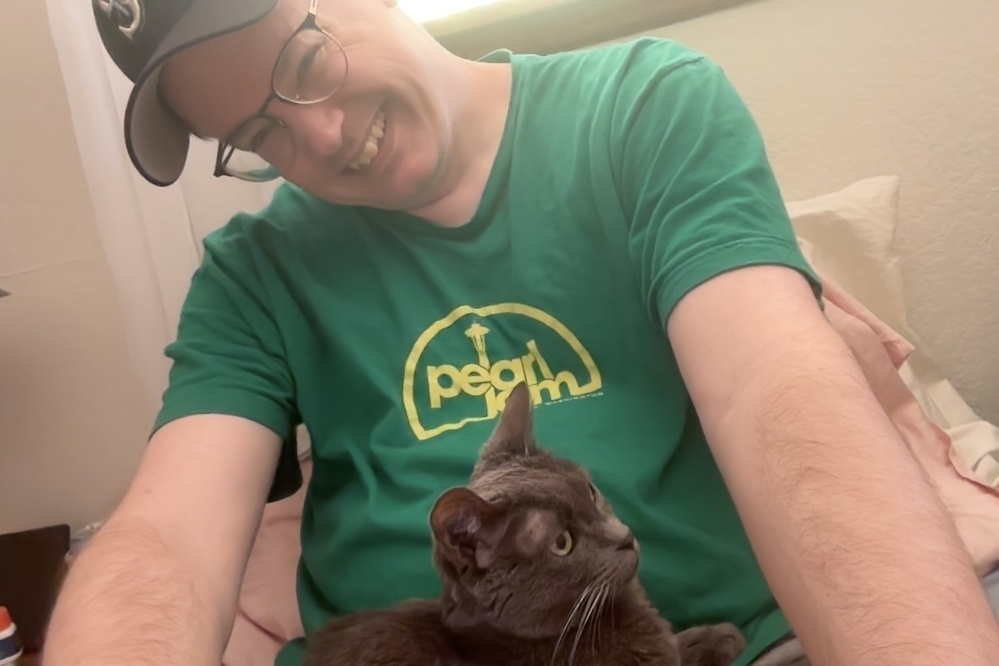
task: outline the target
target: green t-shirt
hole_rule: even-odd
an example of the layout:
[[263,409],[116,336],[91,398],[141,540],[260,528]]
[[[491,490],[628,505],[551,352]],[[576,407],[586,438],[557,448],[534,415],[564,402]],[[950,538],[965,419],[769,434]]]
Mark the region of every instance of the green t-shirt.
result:
[[[429,509],[443,489],[465,483],[480,447],[492,430],[501,393],[522,379],[532,386],[539,439],[544,445],[585,465],[642,543],[641,579],[659,610],[680,628],[695,623],[734,621],[752,638],[746,660],[788,630],[758,567],[705,440],[663,328],[676,302],[694,286],[724,271],[752,264],[782,264],[803,271],[819,294],[819,285],[800,253],[755,123],[719,68],[701,55],[668,40],[645,40],[547,57],[493,53],[490,60],[513,63],[513,94],[501,147],[475,219],[459,229],[442,229],[410,215],[329,205],[286,183],[260,213],[239,215],[205,241],[206,252],[184,307],[177,341],[167,350],[174,363],[158,424],[192,413],[230,413],[259,421],[288,441],[271,498],[287,495],[300,483],[293,442],[295,425],[305,423],[313,443],[313,476],[304,509],[298,591],[304,626],[309,633],[331,616],[439,593],[430,558]],[[298,664],[301,645],[291,644],[277,663]]]

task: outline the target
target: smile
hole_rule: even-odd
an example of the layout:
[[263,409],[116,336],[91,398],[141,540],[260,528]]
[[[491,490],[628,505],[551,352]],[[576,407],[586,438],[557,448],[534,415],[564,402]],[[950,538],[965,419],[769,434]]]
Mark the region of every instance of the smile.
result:
[[379,150],[380,144],[384,136],[386,119],[383,111],[379,111],[375,117],[361,153],[355,160],[348,164],[348,168],[353,171],[357,171],[364,167],[370,165],[377,155]]

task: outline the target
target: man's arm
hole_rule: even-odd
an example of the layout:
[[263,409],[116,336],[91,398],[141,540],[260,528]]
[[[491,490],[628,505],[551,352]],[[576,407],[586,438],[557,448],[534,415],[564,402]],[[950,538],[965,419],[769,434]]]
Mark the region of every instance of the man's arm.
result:
[[992,665],[999,654],[999,631],[968,556],[938,498],[876,400],[849,349],[825,321],[805,280],[793,270],[776,267],[757,267],[731,271],[705,283],[680,300],[666,327],[718,465],[731,491],[765,575],[814,664],[834,666],[887,666]]
[[279,436],[260,425],[234,416],[200,415],[186,417],[165,425],[152,437],[140,467],[123,501],[71,568],[53,614],[45,649],[44,666],[103,666],[218,665],[230,635],[243,573],[277,464],[280,447]]

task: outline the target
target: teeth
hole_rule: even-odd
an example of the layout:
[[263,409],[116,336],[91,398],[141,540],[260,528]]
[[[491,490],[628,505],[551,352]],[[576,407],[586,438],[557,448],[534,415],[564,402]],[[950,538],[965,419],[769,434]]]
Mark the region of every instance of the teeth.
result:
[[381,139],[384,137],[385,121],[385,116],[383,112],[379,112],[372,125],[370,133],[367,139],[363,150],[360,156],[348,165],[350,169],[356,171],[365,166],[369,165],[377,155]]

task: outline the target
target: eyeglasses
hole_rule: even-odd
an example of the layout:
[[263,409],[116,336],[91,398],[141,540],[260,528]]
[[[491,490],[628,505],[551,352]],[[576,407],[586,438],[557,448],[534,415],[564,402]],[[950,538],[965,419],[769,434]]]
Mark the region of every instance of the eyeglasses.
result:
[[316,23],[317,0],[311,0],[309,12],[303,22],[284,44],[275,63],[271,78],[271,92],[257,113],[238,127],[219,144],[214,175],[218,177],[224,175],[254,182],[270,181],[278,177],[282,169],[292,164],[295,158],[295,143],[286,125],[279,119],[266,114],[266,109],[275,98],[294,105],[315,104],[329,99],[342,85],[347,75],[347,59],[342,44]]

